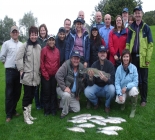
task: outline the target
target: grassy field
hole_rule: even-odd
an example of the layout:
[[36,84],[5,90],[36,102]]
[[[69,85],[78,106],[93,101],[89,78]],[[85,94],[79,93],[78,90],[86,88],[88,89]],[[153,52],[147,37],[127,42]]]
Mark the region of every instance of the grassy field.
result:
[[[124,111],[120,111],[120,105],[119,105],[113,101],[111,108],[110,116],[114,116],[121,117],[128,121],[118,125],[124,128],[124,130],[118,132],[119,136],[109,136],[102,134],[96,133],[96,128],[86,129],[86,133],[78,133],[72,132],[67,130],[66,127],[74,125],[66,120],[75,115],[83,113],[90,113],[94,115],[102,115],[103,117],[107,117],[103,110],[103,104],[96,110],[90,109],[88,110],[85,108],[86,104],[84,95],[81,95],[81,111],[78,113],[71,113],[64,119],[59,119],[59,117],[61,112],[60,109],[55,117],[51,116],[45,117],[43,114],[43,110],[36,110],[34,104],[33,105],[32,112],[33,116],[37,117],[37,119],[33,125],[28,125],[23,122],[23,114],[18,117],[14,117],[11,122],[7,123],[5,121],[5,108],[4,104],[5,90],[5,77],[3,65],[0,62],[0,140],[50,140],[54,139],[55,140],[103,140],[101,139],[108,140],[155,140],[155,94],[154,96],[155,88],[155,50],[154,50],[150,67],[149,72],[149,79],[148,98],[148,102],[146,107],[140,107],[140,98],[139,96],[136,114],[135,118],[131,119],[128,117],[131,109],[131,106],[128,102]],[[23,93],[18,104],[17,111],[22,114],[22,106],[21,101]],[[153,36],[155,42],[155,26],[151,27]]]

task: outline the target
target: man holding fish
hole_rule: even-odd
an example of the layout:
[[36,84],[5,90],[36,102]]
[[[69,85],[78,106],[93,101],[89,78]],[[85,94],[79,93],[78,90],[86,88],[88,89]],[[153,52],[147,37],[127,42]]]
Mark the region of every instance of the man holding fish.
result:
[[[88,85],[85,90],[84,93],[85,95],[90,101],[94,106],[95,109],[98,108],[98,97],[104,97],[106,98],[105,105],[105,112],[108,113],[109,113],[110,109],[110,104],[111,100],[115,95],[115,89],[114,85],[115,77],[115,70],[113,65],[110,61],[106,59],[107,57],[107,49],[103,46],[101,46],[100,45],[98,54],[99,60],[93,63],[91,67],[100,70],[98,76],[94,73],[93,69],[88,71]],[[109,73],[111,75],[109,76],[103,74],[105,73]],[[105,71],[103,72],[100,71]]]

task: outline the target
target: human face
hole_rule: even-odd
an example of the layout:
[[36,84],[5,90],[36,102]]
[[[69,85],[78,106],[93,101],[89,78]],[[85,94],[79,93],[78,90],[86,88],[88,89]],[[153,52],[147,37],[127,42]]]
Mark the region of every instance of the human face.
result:
[[104,20],[106,27],[110,27],[111,23],[111,16],[109,15],[105,15]]
[[107,57],[107,52],[101,51],[103,52],[98,52],[98,56],[100,61],[104,61]]
[[122,21],[121,17],[117,17],[116,22],[116,24],[117,28],[122,26]]
[[74,25],[76,26],[76,30],[79,31],[80,30],[81,31],[83,27],[83,24],[80,22],[78,22]]
[[92,30],[92,34],[95,38],[97,36],[98,32],[98,30],[94,29]]
[[36,42],[37,41],[38,35],[37,33],[32,32],[30,35],[30,39],[32,42]]
[[43,38],[44,39],[46,35],[46,31],[44,27],[41,27],[40,30],[40,34],[41,38]]
[[141,21],[142,19],[143,14],[142,11],[136,10],[134,13],[135,20],[137,21]]
[[71,59],[72,66],[74,67],[78,67],[80,60],[80,58],[76,56],[73,56]]
[[123,20],[128,20],[128,12],[123,12],[122,15]]
[[58,32],[58,36],[60,40],[64,40],[65,38],[65,33],[64,32],[60,32],[59,34]]
[[84,12],[82,11],[80,11],[78,17],[82,18],[83,20],[84,18]]
[[132,18],[131,17],[128,22],[130,26],[133,22]]
[[96,23],[98,23],[102,22],[102,16],[101,12],[97,12],[95,17]]
[[67,31],[70,31],[71,26],[71,22],[68,20],[67,19],[64,23],[64,27],[67,33]]
[[50,38],[47,43],[48,43],[48,45],[52,48],[54,48],[55,44],[55,40],[56,39]]
[[19,32],[17,30],[13,30],[10,34],[11,38],[16,41],[17,39],[18,41]]
[[123,65],[128,66],[129,64],[130,58],[129,54],[125,54],[125,56],[124,54],[122,58],[123,62]]

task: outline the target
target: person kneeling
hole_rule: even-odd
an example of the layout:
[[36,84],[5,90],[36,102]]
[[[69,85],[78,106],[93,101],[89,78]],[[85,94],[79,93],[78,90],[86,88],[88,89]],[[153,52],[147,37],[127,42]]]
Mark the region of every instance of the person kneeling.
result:
[[127,95],[131,97],[132,107],[131,112],[129,117],[133,118],[135,115],[137,101],[138,93],[139,93],[137,88],[138,86],[138,75],[137,68],[131,63],[131,57],[130,53],[128,49],[125,49],[122,53],[121,59],[122,63],[117,69],[116,72],[115,76],[115,80],[116,94],[117,94],[116,98],[116,102],[120,104],[122,104],[121,109],[122,110],[126,109],[125,108],[125,103]]
[[78,51],[73,51],[70,59],[63,63],[63,64],[59,69],[56,74],[56,77],[55,75],[58,84],[57,91],[58,96],[61,98],[60,105],[61,109],[62,107],[62,112],[60,117],[61,119],[65,117],[68,113],[69,111],[78,112],[80,111],[79,94],[82,90],[84,86],[83,81],[83,75],[79,73],[81,72],[79,71],[83,71],[84,68],[82,63],[80,63],[80,52]]

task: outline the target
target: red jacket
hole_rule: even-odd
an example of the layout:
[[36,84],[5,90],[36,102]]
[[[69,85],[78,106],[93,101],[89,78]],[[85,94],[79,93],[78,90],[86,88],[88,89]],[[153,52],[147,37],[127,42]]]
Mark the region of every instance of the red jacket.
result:
[[119,51],[120,56],[122,55],[122,51],[126,48],[127,32],[127,29],[123,29],[120,34],[116,32],[113,31],[115,30],[111,30],[109,36],[109,49],[110,55],[109,59],[115,66],[115,62],[114,55],[117,55]]
[[41,72],[43,77],[47,80],[49,80],[50,76],[51,76],[55,75],[60,66],[60,55],[59,51],[56,47],[53,49],[52,49],[48,46],[46,46],[42,49],[41,54]]

